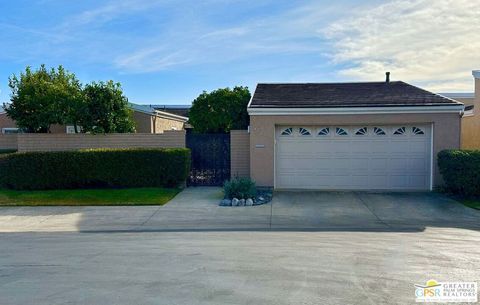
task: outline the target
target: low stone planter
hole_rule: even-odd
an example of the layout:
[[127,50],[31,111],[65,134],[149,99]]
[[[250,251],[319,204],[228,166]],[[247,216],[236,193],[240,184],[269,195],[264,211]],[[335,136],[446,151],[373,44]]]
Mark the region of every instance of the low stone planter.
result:
[[234,198],[230,200],[230,199],[226,198],[221,201],[219,205],[222,206],[256,206],[265,204],[271,201],[272,197],[272,192],[270,191],[261,191],[263,192],[258,192],[257,196],[253,198],[242,199]]

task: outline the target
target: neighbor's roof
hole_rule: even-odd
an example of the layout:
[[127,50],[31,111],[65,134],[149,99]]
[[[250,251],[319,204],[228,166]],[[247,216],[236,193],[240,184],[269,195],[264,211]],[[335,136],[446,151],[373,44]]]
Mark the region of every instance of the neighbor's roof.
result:
[[189,115],[189,111],[191,107],[191,105],[151,105],[157,110],[162,111],[178,115],[186,117],[190,116]]
[[440,95],[453,99],[459,98],[468,99],[474,99],[475,97],[475,93],[473,92],[450,92],[446,93],[437,93]]
[[174,119],[183,121],[187,121],[188,117],[166,111],[161,111],[154,108],[153,106],[149,105],[144,105],[132,103],[129,103],[129,106],[132,110],[152,115],[160,116],[162,117]]
[[258,84],[255,91],[249,106],[251,108],[318,108],[351,107],[426,106],[463,105],[456,101],[400,81],[394,81],[392,82],[323,83],[298,83]]

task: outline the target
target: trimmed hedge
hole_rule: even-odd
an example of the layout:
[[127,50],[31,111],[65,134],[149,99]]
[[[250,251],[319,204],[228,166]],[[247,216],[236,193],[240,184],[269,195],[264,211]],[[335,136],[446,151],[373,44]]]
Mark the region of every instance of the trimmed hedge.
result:
[[438,155],[438,164],[446,186],[448,191],[465,196],[480,196],[480,150],[443,150]]
[[100,187],[176,187],[183,183],[188,176],[190,164],[190,150],[186,149],[97,149],[91,150],[56,152],[34,152],[0,155],[0,187],[15,189],[58,189]]
[[15,149],[0,149],[0,155],[3,154],[15,153],[17,150]]

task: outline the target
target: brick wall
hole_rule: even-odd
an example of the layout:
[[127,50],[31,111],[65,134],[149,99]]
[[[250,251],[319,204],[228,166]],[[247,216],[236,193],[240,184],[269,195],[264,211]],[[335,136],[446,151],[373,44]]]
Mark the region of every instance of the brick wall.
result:
[[233,130],[230,132],[231,150],[231,177],[250,177],[250,135],[247,130]]
[[29,151],[64,151],[81,149],[96,148],[156,148],[160,147],[169,148],[185,148],[185,131],[168,131],[161,134],[146,134],[140,133],[95,135],[87,134],[18,134],[18,151],[22,152]]
[[0,134],[0,150],[5,149],[17,149],[17,134]]

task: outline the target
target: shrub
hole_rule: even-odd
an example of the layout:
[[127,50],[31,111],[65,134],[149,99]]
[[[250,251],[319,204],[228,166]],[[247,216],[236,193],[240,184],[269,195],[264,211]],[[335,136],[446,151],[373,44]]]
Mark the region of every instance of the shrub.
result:
[[255,197],[257,192],[255,182],[249,178],[235,178],[224,183],[224,188],[225,198],[231,199],[235,198],[240,199],[244,199],[251,198]]
[[480,195],[480,150],[443,150],[438,155],[438,164],[446,186],[447,190],[451,192],[465,196],[476,196]]
[[183,183],[188,175],[190,163],[190,151],[186,149],[97,149],[91,150],[60,152],[34,152],[0,155],[0,186],[15,189],[57,189],[95,187],[169,187],[178,186]]
[[2,154],[6,154],[13,153],[17,151],[16,149],[0,149],[0,155]]

